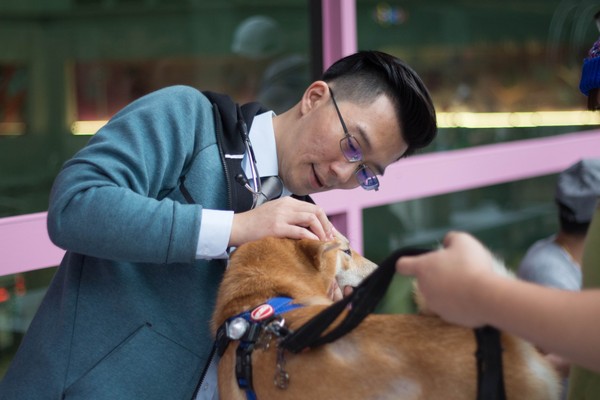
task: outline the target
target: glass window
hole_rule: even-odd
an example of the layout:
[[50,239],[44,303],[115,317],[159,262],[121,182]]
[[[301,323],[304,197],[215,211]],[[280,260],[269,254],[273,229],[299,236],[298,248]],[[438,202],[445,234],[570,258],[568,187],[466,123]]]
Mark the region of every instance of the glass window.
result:
[[560,1],[489,1],[481,2],[447,1],[390,1],[386,2],[358,0],[357,7],[359,48],[378,49],[392,53],[407,61],[422,77],[431,91],[441,128],[467,127],[476,129],[440,129],[440,139],[429,150],[441,150],[532,137],[553,135],[583,129],[600,125],[600,116],[586,112],[586,99],[578,90],[582,60],[599,34],[592,19],[595,9],[584,3],[567,7],[567,3]]
[[[255,11],[244,8],[230,10],[226,13],[219,13],[217,9],[208,7],[206,12],[195,12],[188,16],[167,16],[160,22],[173,28],[156,30],[155,16],[148,17],[134,16],[128,25],[121,16],[110,31],[101,30],[101,25],[82,27],[82,34],[89,37],[87,43],[92,47],[85,48],[79,42],[71,61],[74,105],[71,115],[72,121],[104,121],[128,103],[143,95],[166,86],[181,84],[228,94],[236,101],[242,103],[257,100],[278,113],[286,110],[297,102],[310,81],[309,50],[309,18],[307,5],[288,5],[263,10],[258,7]],[[81,130],[81,126],[97,129],[97,125],[81,125],[73,126],[74,133],[91,133],[90,128]],[[122,48],[111,51],[110,43],[113,39],[132,51],[124,52]]]
[[[365,256],[376,262],[380,262],[395,249],[406,247],[415,247],[436,248],[447,231],[451,230],[462,230],[472,233],[504,261],[509,268],[516,268],[528,247],[534,242],[555,232],[558,228],[558,218],[554,198],[556,175],[549,175],[541,177],[518,181],[471,190],[366,209],[363,213]],[[380,307],[381,311],[390,312],[410,312],[415,311],[411,296],[411,279],[396,276],[392,285]]]

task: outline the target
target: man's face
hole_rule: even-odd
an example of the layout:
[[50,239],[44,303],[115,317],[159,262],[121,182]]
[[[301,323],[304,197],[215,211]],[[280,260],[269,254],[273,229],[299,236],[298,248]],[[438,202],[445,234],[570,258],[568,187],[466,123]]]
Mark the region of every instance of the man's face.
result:
[[[359,186],[355,173],[361,162],[349,163],[340,149],[340,140],[346,137],[326,84],[315,88],[311,85],[302,101],[301,115],[295,126],[282,134],[277,139],[279,171],[285,186],[295,194],[302,195],[320,192],[338,188],[349,189]],[[348,101],[338,101],[338,107],[350,135],[354,136],[358,142],[363,156],[363,162],[380,177],[387,166],[399,159],[408,147],[402,139],[392,103],[387,97],[382,95],[369,104],[355,104]]]

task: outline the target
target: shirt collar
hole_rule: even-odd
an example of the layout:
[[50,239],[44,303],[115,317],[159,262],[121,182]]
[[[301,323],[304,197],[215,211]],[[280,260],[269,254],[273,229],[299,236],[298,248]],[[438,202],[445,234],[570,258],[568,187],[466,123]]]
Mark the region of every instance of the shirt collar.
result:
[[[249,134],[250,139],[256,159],[258,173],[261,177],[278,175],[278,164],[274,131],[272,119],[275,114],[271,110],[254,117]],[[248,159],[244,164],[249,164]]]
[[[249,133],[249,136],[256,160],[257,170],[260,177],[274,176],[278,175],[278,163],[275,136],[273,124],[273,118],[276,114],[272,111],[268,111],[254,117]],[[251,177],[249,161],[248,157],[244,157],[243,167],[247,177]],[[282,195],[289,195],[292,193],[284,186]]]

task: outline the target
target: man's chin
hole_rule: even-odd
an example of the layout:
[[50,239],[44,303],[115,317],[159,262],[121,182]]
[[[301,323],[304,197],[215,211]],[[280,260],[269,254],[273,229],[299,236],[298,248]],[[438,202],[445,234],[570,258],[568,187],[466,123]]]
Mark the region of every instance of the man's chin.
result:
[[330,188],[324,187],[320,187],[318,188],[311,188],[308,190],[304,190],[305,193],[302,195],[310,195],[318,193],[326,192],[332,189]]
[[295,195],[298,196],[304,196],[312,194],[313,192],[305,187],[299,187],[293,184],[289,186],[285,185],[285,182],[284,184],[285,188]]

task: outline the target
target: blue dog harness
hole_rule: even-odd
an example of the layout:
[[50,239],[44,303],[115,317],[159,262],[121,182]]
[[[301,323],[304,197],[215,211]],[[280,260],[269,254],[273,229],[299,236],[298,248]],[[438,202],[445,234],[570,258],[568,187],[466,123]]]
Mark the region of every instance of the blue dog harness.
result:
[[[247,400],[257,400],[252,383],[252,353],[256,347],[267,348],[272,336],[284,337],[289,333],[281,314],[303,306],[299,304],[294,304],[292,298],[282,297],[275,297],[249,311],[244,312],[228,319],[217,331],[216,346],[217,351],[220,357],[224,353],[229,343],[234,340],[240,340],[236,353],[236,377],[240,388],[246,391]],[[260,340],[264,343],[257,344]]]

